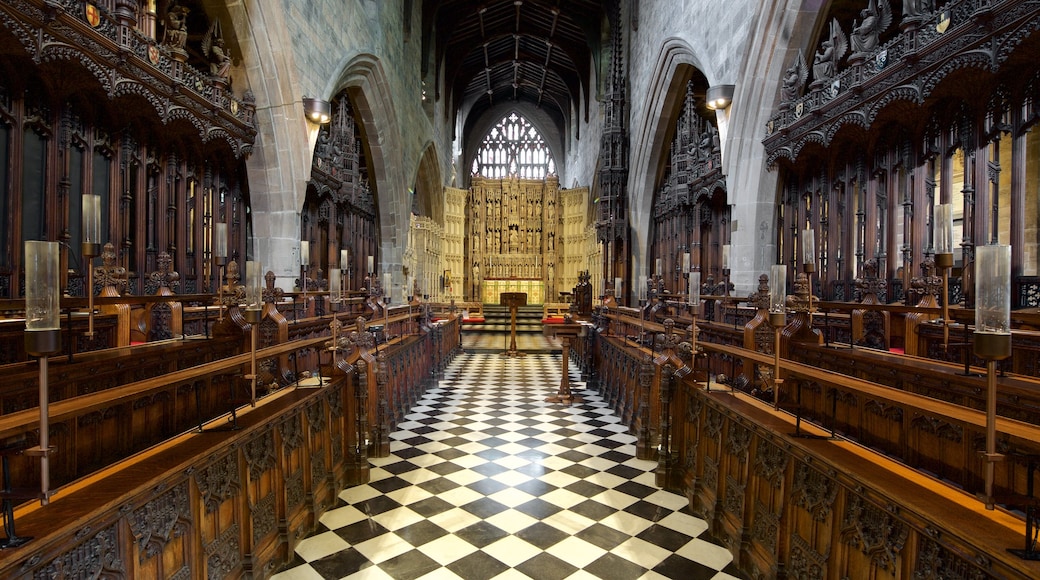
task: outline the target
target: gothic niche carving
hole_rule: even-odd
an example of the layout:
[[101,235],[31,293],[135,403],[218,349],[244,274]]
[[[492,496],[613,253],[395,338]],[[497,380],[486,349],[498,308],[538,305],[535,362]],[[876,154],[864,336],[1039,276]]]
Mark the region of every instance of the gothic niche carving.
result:
[[809,513],[818,521],[824,521],[830,516],[838,491],[837,483],[829,477],[803,463],[799,463],[796,469],[792,489],[792,495],[795,505],[802,508]]
[[207,513],[211,513],[218,509],[223,502],[237,495],[240,488],[237,453],[232,452],[197,473],[196,480],[199,490],[204,499]]
[[863,553],[871,558],[872,563],[880,568],[895,574],[897,560],[904,547],[909,534],[908,526],[903,522],[895,518],[893,514],[866,501],[858,495],[852,495],[846,508],[843,525],[842,537],[849,545],[859,548]]
[[140,561],[142,562],[161,553],[172,538],[180,537],[187,532],[191,524],[189,510],[188,485],[186,481],[179,484],[132,512],[128,520],[132,532],[140,548]]

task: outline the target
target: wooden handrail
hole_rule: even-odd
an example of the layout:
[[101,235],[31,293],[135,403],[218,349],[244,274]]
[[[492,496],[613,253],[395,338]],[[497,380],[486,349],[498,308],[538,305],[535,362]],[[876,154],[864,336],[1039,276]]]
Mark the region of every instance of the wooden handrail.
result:
[[[250,362],[251,353],[247,352],[235,356],[168,373],[164,375],[89,394],[74,397],[50,404],[50,417],[52,422],[60,422],[95,410],[130,401],[152,391],[166,388],[172,384],[179,384],[197,377],[216,373]],[[37,426],[39,419],[39,407],[35,407],[0,416],[0,439],[14,436],[33,430]],[[311,339],[299,340],[258,350],[257,354],[258,358],[268,358],[324,343],[328,337],[321,337]]]
[[[781,358],[780,363],[781,369],[825,384],[832,384],[908,407],[912,407],[937,416],[950,418],[975,427],[986,428],[985,412],[894,388],[878,384]],[[706,350],[727,354],[769,366],[775,362],[772,356],[735,346],[706,342],[698,342],[698,346]],[[1028,441],[1040,442],[1040,426],[1030,424],[997,416],[997,431]],[[953,365],[947,365],[953,370],[960,367]],[[1039,388],[1040,381],[1036,381]]]

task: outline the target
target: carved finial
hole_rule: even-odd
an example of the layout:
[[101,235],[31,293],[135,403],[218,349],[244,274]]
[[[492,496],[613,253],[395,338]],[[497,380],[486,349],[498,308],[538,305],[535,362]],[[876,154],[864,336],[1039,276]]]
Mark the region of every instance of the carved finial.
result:
[[127,270],[117,264],[117,256],[113,245],[110,241],[103,246],[102,257],[103,265],[95,268],[95,279],[100,286],[105,287],[111,287],[120,293],[126,290],[128,282]]
[[794,294],[787,297],[787,307],[796,312],[809,312],[809,299],[810,293],[808,276],[803,272],[798,272],[793,286]]
[[757,291],[749,296],[748,303],[757,309],[761,310],[765,310],[769,308],[770,295],[769,284],[769,277],[765,274],[761,274],[759,278],[759,283]]
[[280,301],[284,295],[284,293],[282,289],[275,286],[276,275],[271,271],[267,271],[265,275],[265,287],[262,292],[262,296],[264,303],[274,303]]
[[150,280],[157,286],[161,288],[163,287],[172,289],[176,289],[179,284],[179,273],[172,271],[172,258],[168,252],[160,252],[157,257],[157,270],[149,274]]
[[877,276],[878,268],[878,262],[877,257],[864,262],[862,277],[856,280],[856,287],[860,294],[861,302],[868,296],[880,297],[884,293],[887,287],[887,282]]

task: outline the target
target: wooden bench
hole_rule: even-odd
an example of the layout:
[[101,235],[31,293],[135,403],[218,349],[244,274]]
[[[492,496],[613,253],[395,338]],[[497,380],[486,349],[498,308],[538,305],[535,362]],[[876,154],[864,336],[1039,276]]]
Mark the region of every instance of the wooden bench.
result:
[[545,303],[543,306],[543,311],[542,324],[561,324],[565,322],[565,316],[569,314],[569,309],[570,305],[567,303]]

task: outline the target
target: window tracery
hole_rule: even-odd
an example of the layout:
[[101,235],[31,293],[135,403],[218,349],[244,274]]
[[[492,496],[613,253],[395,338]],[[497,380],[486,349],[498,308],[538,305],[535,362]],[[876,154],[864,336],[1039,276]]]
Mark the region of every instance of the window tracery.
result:
[[473,174],[493,179],[515,176],[526,179],[543,179],[547,176],[556,174],[555,162],[545,140],[535,127],[521,115],[513,111],[488,132],[474,158],[472,169]]

